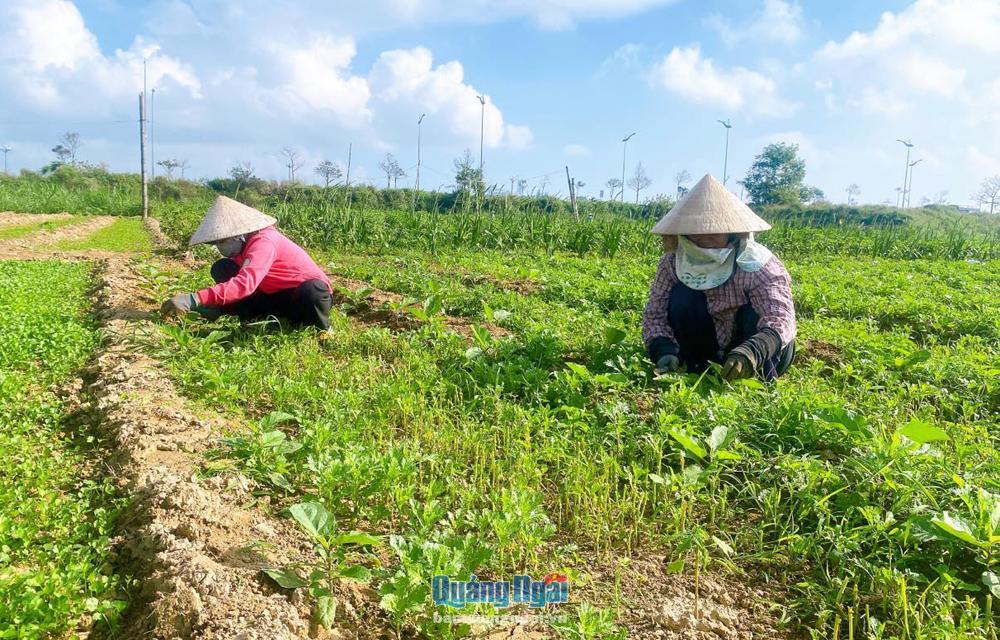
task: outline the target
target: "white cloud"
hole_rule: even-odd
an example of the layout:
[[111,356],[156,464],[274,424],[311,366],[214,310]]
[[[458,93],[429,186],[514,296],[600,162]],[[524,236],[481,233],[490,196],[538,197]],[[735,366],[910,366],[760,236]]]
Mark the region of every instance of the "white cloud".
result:
[[451,134],[464,143],[470,145],[479,141],[481,123],[484,145],[488,147],[507,146],[513,148],[525,148],[533,138],[528,127],[506,123],[503,115],[490,96],[485,96],[485,110],[478,99],[479,93],[472,85],[465,83],[463,66],[456,60],[434,66],[431,52],[422,46],[411,49],[400,49],[383,52],[372,67],[368,80],[375,100],[398,110],[402,109],[413,113],[426,112],[430,120],[443,120]]
[[563,149],[564,155],[571,157],[590,157],[592,154],[591,150],[585,145],[575,143],[566,145]]
[[480,22],[527,18],[541,28],[559,30],[572,28],[579,22],[622,18],[638,14],[657,7],[672,4],[677,0],[499,0],[455,3],[447,0],[389,0],[388,4],[411,21],[471,21]]
[[830,41],[816,53],[816,63],[855,89],[866,86],[881,92],[892,91],[905,98],[934,94],[972,103],[982,98],[972,88],[988,83],[997,73],[996,53],[1000,52],[1000,4],[994,0],[918,0],[899,13],[885,12],[872,31],[856,31],[842,41]]
[[635,43],[626,43],[615,50],[612,54],[603,61],[594,75],[598,78],[604,77],[609,72],[614,69],[633,69],[639,66],[639,55],[643,49],[642,45]]
[[667,89],[693,102],[719,107],[731,112],[743,112],[749,115],[773,116],[778,117],[792,115],[800,105],[784,100],[778,95],[776,83],[773,79],[760,73],[739,66],[728,69],[717,68],[712,59],[702,57],[699,45],[695,44],[684,48],[674,47],[669,54],[654,67],[650,75],[652,85]]
[[162,54],[160,46],[137,36],[128,50],[115,50],[112,56],[102,54],[95,36],[87,29],[77,7],[66,0],[41,0],[34,2],[13,2],[0,9],[0,63],[0,75],[9,88],[8,93],[23,103],[49,111],[74,113],[104,111],[109,101],[131,96],[141,88],[143,59],[148,58],[148,79],[165,89],[182,88],[195,98],[200,97],[200,81],[190,66],[175,58]]
[[784,0],[764,0],[763,6],[753,21],[747,24],[734,26],[731,22],[718,14],[712,14],[706,21],[708,25],[716,30],[724,42],[729,46],[734,46],[744,42],[776,42],[791,45],[801,40],[803,33],[803,22],[802,9],[797,3]]
[[370,122],[372,115],[368,107],[370,92],[366,78],[349,75],[348,68],[357,51],[353,39],[324,36],[315,39],[305,47],[271,47],[273,54],[285,68],[288,79],[287,83],[273,91],[274,98],[283,102],[288,111],[297,115],[314,115],[318,113],[330,113],[341,124],[347,127],[357,127]]

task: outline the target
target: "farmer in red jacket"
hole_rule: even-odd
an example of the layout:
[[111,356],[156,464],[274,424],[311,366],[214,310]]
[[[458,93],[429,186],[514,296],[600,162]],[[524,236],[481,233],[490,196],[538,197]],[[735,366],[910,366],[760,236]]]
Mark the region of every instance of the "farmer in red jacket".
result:
[[163,303],[160,311],[165,317],[195,311],[212,318],[224,314],[237,316],[245,322],[274,316],[297,326],[314,326],[324,330],[329,328],[329,313],[332,302],[329,279],[304,250],[274,228],[275,219],[255,209],[223,196],[219,196],[190,240],[190,246],[212,243],[224,257],[212,264],[211,273],[216,285],[193,293],[178,294]]
[[790,277],[782,262],[765,247],[754,241],[753,234],[771,227],[713,177],[707,174],[651,230],[662,237],[665,250],[652,283],[642,325],[643,340],[658,374],[682,368],[696,372],[704,371],[711,361],[722,365],[721,374],[727,381],[755,376],[771,381],[787,370],[793,358],[796,323]]

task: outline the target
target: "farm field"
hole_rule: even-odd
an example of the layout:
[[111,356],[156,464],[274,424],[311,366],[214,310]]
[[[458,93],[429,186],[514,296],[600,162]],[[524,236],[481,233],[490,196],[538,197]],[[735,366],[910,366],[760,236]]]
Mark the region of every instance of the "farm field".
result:
[[[657,255],[638,236],[609,253],[598,240],[578,250],[551,250],[529,238],[515,249],[482,248],[466,237],[440,246],[335,246],[291,214],[277,216],[334,277],[337,306],[330,335],[222,320],[163,322],[154,311],[161,298],[208,282],[207,252],[186,263],[153,246],[137,220],[125,218],[71,238],[37,240],[32,254],[65,251],[78,262],[6,262],[9,274],[44,267],[73,274],[72,283],[48,295],[79,299],[84,328],[78,355],[36,385],[54,389],[89,359],[89,401],[104,408],[90,417],[98,441],[78,451],[52,485],[65,488],[84,459],[113,461],[114,473],[74,500],[130,501],[124,517],[113,505],[81,542],[56,532],[54,546],[90,545],[88,591],[75,588],[60,611],[39,613],[11,595],[9,611],[39,616],[56,633],[83,627],[94,610],[110,619],[93,627],[99,637],[139,637],[152,612],[179,637],[223,637],[240,615],[260,620],[261,637],[324,635],[317,618],[345,637],[495,637],[488,630],[437,620],[429,586],[434,575],[484,579],[563,572],[572,586],[563,618],[541,628],[501,626],[503,637],[615,638],[620,637],[995,638],[1000,480],[997,441],[1000,401],[1000,266],[987,239],[963,259],[949,259],[943,242],[921,251],[927,235],[844,232],[823,251],[817,230],[779,227],[772,234],[792,274],[799,322],[797,363],[777,384],[723,383],[714,375],[653,377],[639,338],[639,321]],[[849,233],[871,248],[882,242],[894,259],[852,254]],[[162,219],[175,247],[184,240],[187,217]],[[96,315],[85,301],[88,277],[103,283]],[[106,561],[109,530],[128,542]],[[0,592],[15,594],[18,576],[0,574]],[[470,604],[463,613],[499,614]],[[37,446],[14,439],[10,452]],[[49,445],[75,452],[75,441]],[[8,345],[26,340],[14,331]]]

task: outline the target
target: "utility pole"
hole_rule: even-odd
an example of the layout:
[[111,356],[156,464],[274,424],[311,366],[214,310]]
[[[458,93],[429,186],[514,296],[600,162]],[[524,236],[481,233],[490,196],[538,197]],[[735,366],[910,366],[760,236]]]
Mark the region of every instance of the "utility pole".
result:
[[150,96],[150,122],[149,126],[150,144],[150,167],[151,179],[155,180],[155,104],[155,88],[152,88]]
[[142,211],[143,219],[148,218],[148,190],[147,185],[146,142],[145,98],[145,94],[140,92],[139,97],[140,146],[141,164],[141,193]]
[[3,165],[3,169],[4,175],[8,175],[7,154],[14,149],[8,145],[4,145],[0,147],[0,152],[2,152],[4,157]]
[[622,179],[621,182],[621,202],[625,203],[624,202],[625,181],[626,169],[626,154],[627,144],[628,140],[636,134],[636,131],[627,136],[622,139],[623,145]]
[[897,139],[897,141],[905,145],[907,149],[906,156],[906,161],[904,175],[904,180],[901,193],[897,198],[897,202],[896,206],[899,207],[901,202],[905,202],[906,193],[910,164],[910,154],[911,150],[914,146],[910,140]]
[[904,208],[910,208],[912,200],[912,189],[913,167],[923,161],[923,159],[918,159],[911,163],[908,163],[909,177],[909,182],[904,193],[905,201]]
[[479,173],[479,180],[484,181],[483,170],[484,123],[485,113],[485,99],[483,95],[476,95],[481,104],[481,131],[480,150]]
[[729,133],[732,126],[728,118],[726,121],[720,120],[716,120],[725,127],[726,131],[725,153],[724,157],[724,161],[723,184],[726,185],[728,177],[727,173],[728,167],[728,151]]
[[568,184],[573,213],[577,222],[579,222],[579,215],[576,196],[575,185],[574,180],[571,178],[568,166],[565,166]]
[[345,186],[350,188],[350,175],[352,152],[352,143],[349,143],[349,150],[347,167],[346,171]]
[[418,120],[417,162],[415,184],[415,191],[419,193],[420,185],[421,152],[421,124],[426,114],[421,114]]

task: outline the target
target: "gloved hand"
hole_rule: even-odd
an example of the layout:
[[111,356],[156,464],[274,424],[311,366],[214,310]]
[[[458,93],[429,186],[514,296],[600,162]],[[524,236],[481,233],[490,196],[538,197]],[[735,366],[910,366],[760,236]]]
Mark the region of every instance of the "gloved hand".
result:
[[165,301],[161,306],[160,311],[161,315],[165,317],[177,316],[182,315],[192,310],[197,304],[197,300],[194,294],[189,293],[178,294]]
[[744,355],[734,351],[727,356],[723,364],[721,375],[725,380],[730,381],[744,378],[748,378],[754,375],[754,368],[748,358]]
[[192,309],[208,320],[217,320],[222,314],[222,309],[218,306],[202,306],[198,305]]
[[657,375],[669,372],[673,372],[677,371],[680,365],[679,358],[675,355],[671,354],[667,354],[660,357],[655,364],[655,372]]

